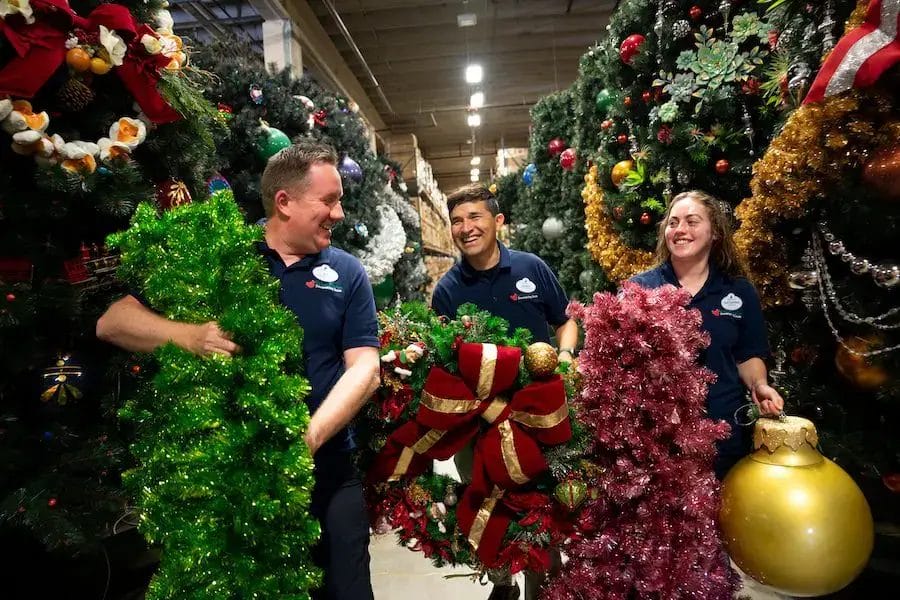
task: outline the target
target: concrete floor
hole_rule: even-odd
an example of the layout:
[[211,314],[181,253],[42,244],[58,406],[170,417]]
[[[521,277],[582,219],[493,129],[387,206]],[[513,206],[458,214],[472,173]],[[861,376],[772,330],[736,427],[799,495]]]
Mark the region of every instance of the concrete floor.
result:
[[[483,586],[469,576],[472,570],[461,567],[454,568],[446,567],[439,569],[432,566],[431,562],[418,552],[413,552],[398,545],[394,534],[372,535],[370,548],[372,581],[376,600],[400,600],[415,599],[440,600],[486,600],[491,590],[490,584]],[[737,600],[789,600],[787,596],[780,595],[746,577],[745,586],[736,596]],[[517,579],[521,591],[520,600],[524,600],[524,584],[521,575]],[[450,575],[464,575],[461,577],[446,577]]]

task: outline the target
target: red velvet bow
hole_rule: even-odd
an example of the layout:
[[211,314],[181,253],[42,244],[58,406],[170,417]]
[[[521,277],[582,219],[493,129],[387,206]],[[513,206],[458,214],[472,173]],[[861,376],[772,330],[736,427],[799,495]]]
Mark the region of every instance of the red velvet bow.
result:
[[74,13],[66,0],[32,0],[32,6],[37,20],[30,25],[18,18],[0,19],[0,30],[19,54],[0,70],[0,93],[19,97],[32,98],[65,60],[66,51],[65,42],[73,26],[94,32],[101,25],[116,31],[128,46],[124,61],[115,71],[148,118],[155,123],[166,123],[178,120],[182,117],[169,106],[156,89],[160,70],[170,62],[166,56],[147,54],[140,41],[144,33],[153,34],[152,29],[145,25],[138,25],[128,9],[123,5],[104,4],[98,7],[86,18]]
[[[547,466],[539,445],[555,445],[567,441],[571,436],[564,385],[558,376],[530,384],[517,392],[508,401],[499,395],[510,389],[517,379],[521,353],[518,348],[465,343],[459,347],[459,377],[437,367],[432,368],[426,381],[415,420],[406,423],[392,433],[369,473],[369,481],[392,481],[421,474],[434,459],[443,460],[450,458],[476,436],[472,479],[457,507],[457,521],[481,559],[488,566],[496,563],[501,542],[516,511],[503,502],[504,493],[521,487],[545,471]],[[489,423],[482,433],[482,421]]]

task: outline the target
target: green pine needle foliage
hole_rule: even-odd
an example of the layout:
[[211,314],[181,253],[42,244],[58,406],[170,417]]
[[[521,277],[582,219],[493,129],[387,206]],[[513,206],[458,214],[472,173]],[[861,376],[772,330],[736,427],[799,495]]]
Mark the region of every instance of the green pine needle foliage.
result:
[[196,324],[216,319],[244,350],[231,359],[216,355],[204,359],[168,343],[155,353],[160,368],[152,383],[124,406],[119,415],[134,425],[137,437],[131,448],[139,465],[122,476],[125,484],[137,497],[141,530],[150,543],[163,545],[162,562],[148,592],[149,599],[309,598],[309,590],[320,583],[320,573],[312,565],[309,552],[319,535],[319,525],[309,514],[313,461],[302,437],[310,419],[303,399],[310,389],[307,380],[295,374],[303,336],[293,314],[278,303],[278,287],[253,244],[262,239],[262,228],[246,225],[230,192],[219,192],[207,202],[187,205],[159,216],[151,205],[141,204],[128,231],[110,236],[110,244],[122,250],[121,277],[142,291],[152,308],[171,319]]

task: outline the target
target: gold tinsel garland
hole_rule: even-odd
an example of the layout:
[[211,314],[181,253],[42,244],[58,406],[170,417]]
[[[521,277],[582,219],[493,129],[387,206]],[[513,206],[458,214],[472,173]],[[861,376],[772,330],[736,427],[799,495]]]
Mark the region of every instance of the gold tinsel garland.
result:
[[598,183],[598,168],[594,164],[585,176],[585,186],[581,192],[585,203],[585,219],[588,238],[588,248],[595,261],[601,265],[609,281],[617,283],[651,267],[654,261],[653,253],[647,251],[630,248],[621,241],[609,217],[604,210],[603,193]]
[[871,150],[898,138],[900,131],[896,100],[883,92],[854,90],[814,104],[804,105],[792,114],[780,135],[773,141],[763,158],[755,164],[751,188],[753,196],[739,203],[735,214],[742,224],[734,237],[737,249],[745,263],[766,307],[790,304],[794,296],[786,283],[789,265],[785,242],[774,230],[784,220],[803,218],[816,198],[825,197],[830,190],[863,165]]

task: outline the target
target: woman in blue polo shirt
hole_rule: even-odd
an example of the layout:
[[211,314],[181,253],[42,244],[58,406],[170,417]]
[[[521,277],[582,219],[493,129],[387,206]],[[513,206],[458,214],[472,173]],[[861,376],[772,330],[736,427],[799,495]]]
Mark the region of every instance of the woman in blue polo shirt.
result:
[[709,418],[726,420],[732,427],[731,437],[719,443],[715,467],[717,477],[721,479],[734,464],[749,452],[751,445],[751,431],[736,422],[735,413],[745,401],[745,390],[749,390],[753,401],[764,415],[778,415],[783,407],[783,398],[768,382],[764,360],[769,354],[765,326],[758,294],[746,277],[735,250],[730,224],[717,199],[702,191],[687,191],[673,197],[659,228],[656,267],[631,279],[647,289],[669,284],[688,290],[692,297],[690,306],[701,311],[704,329],[710,333],[711,343],[702,356],[702,363],[717,375],[717,381],[709,387],[707,405]]

